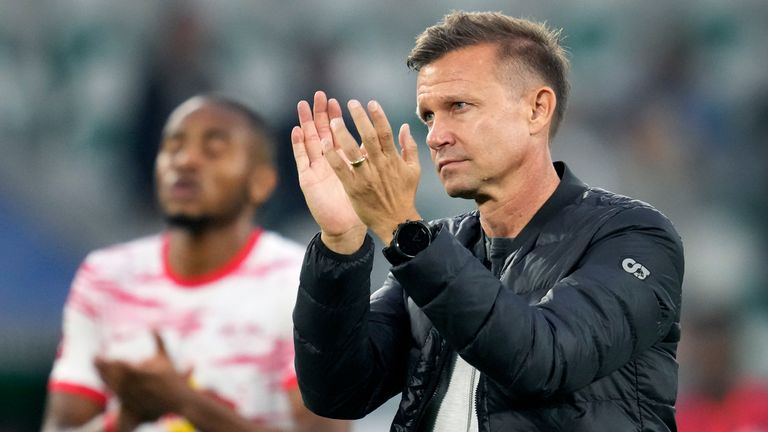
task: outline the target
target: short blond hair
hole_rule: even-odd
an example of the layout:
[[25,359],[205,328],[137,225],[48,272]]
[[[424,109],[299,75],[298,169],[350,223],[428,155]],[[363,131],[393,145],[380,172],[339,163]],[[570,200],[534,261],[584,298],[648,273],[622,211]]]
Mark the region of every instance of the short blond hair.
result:
[[498,45],[498,59],[500,66],[521,66],[543,79],[554,91],[557,101],[556,110],[552,118],[551,133],[554,137],[564,116],[569,90],[567,78],[569,63],[565,50],[561,44],[561,31],[550,29],[546,24],[525,19],[508,16],[498,12],[476,12],[454,11],[444,17],[442,21],[428,28],[416,38],[416,43],[407,58],[407,67],[416,71],[455,50],[484,43],[492,43]]

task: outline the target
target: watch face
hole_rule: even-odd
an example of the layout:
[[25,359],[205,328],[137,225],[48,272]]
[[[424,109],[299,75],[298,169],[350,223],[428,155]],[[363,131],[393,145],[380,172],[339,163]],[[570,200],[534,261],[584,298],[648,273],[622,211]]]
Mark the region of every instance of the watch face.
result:
[[398,249],[405,254],[411,257],[414,256],[426,248],[431,243],[431,233],[429,228],[426,224],[419,222],[409,222],[401,226],[396,235],[396,241]]

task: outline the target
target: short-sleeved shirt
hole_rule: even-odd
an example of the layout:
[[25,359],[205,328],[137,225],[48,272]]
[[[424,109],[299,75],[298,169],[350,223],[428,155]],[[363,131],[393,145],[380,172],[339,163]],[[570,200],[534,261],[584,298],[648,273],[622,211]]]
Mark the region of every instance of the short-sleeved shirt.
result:
[[[95,356],[141,362],[157,352],[151,330],[158,331],[177,370],[190,373],[190,385],[229,405],[246,418],[269,426],[282,427],[291,426],[291,411],[286,391],[296,387],[293,357],[291,312],[294,306],[304,248],[271,232],[255,229],[245,246],[226,265],[211,273],[193,278],[185,278],[175,274],[168,264],[168,236],[162,233],[91,253],[78,270],[64,309],[63,336],[49,382],[49,390],[69,392],[85,396],[105,405],[108,411],[116,409],[118,404],[100,378],[93,364]],[[155,424],[141,426],[141,431],[178,430],[184,419],[167,415]]]

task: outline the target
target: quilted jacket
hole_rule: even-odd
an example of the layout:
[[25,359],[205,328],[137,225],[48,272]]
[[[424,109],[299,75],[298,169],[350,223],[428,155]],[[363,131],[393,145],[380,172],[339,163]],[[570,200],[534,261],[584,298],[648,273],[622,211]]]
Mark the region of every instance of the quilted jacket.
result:
[[515,239],[512,252],[497,273],[490,272],[477,211],[432,222],[437,232],[434,242],[410,261],[392,268],[383,287],[370,296],[370,273],[375,252],[371,238],[353,255],[338,255],[325,247],[317,235],[307,248],[294,315],[296,367],[300,389],[308,409],[327,417],[353,419],[364,416],[398,393],[402,396],[391,431],[429,431],[453,360],[458,354],[480,372],[474,411],[482,431],[673,431],[677,380],[676,350],[679,339],[683,254],[681,240],[668,219],[648,204],[583,184],[561,163],[554,164],[562,180],[554,193]]

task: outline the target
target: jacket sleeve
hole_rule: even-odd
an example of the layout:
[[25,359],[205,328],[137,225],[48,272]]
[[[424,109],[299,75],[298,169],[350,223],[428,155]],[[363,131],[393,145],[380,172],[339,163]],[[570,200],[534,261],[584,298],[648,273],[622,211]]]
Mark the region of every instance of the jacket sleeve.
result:
[[495,278],[480,262],[443,230],[429,247],[410,262],[394,269],[393,273],[408,293],[462,357],[514,397],[529,396],[546,397],[557,393],[573,391],[611,373],[665,337],[679,315],[683,269],[682,243],[668,220],[651,208],[632,208],[616,213],[599,231],[573,271],[554,285],[540,302],[532,306]]
[[374,243],[368,236],[361,250],[352,255],[338,255],[324,246],[318,235],[312,240],[306,252],[295,309],[293,313],[294,329],[295,364],[300,390],[307,408],[319,415],[332,418],[349,419],[362,418],[403,389],[408,354],[409,326],[401,288],[390,275],[383,287],[370,296],[370,274],[373,261]]

